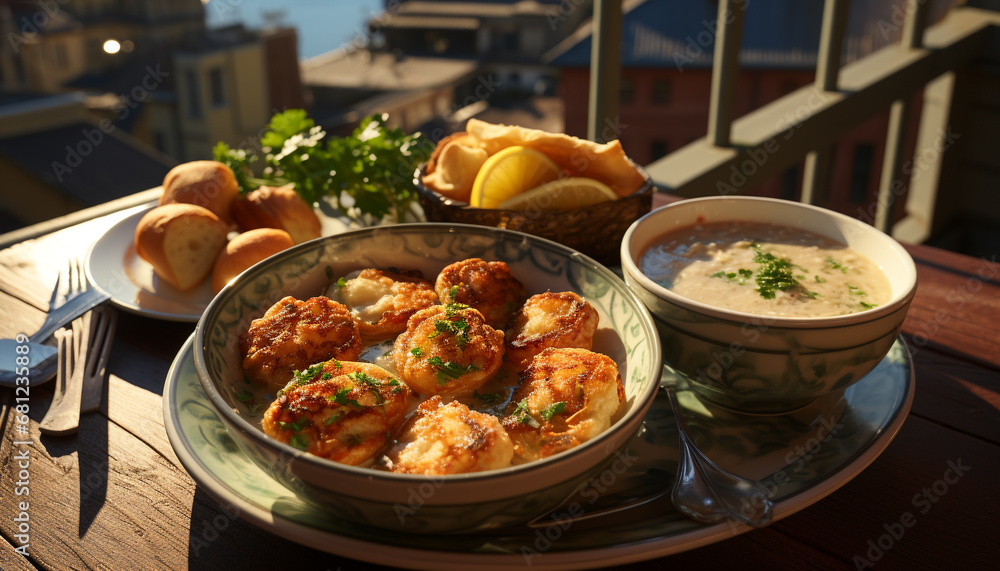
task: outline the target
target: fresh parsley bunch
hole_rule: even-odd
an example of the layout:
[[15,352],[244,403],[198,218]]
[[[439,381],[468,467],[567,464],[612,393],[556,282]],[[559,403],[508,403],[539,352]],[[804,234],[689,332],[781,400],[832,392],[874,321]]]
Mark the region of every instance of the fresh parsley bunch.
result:
[[417,165],[427,160],[435,145],[419,133],[407,135],[400,129],[386,127],[387,114],[365,117],[349,137],[331,137],[299,108],[274,115],[260,141],[264,165],[261,176],[255,177],[252,168],[259,157],[243,149],[234,149],[220,141],[213,150],[214,158],[230,167],[236,175],[242,194],[264,185],[277,186],[292,184],[297,193],[310,205],[327,197],[338,210],[356,222],[365,225],[379,223],[391,215],[399,222],[404,221],[416,196],[412,178]]

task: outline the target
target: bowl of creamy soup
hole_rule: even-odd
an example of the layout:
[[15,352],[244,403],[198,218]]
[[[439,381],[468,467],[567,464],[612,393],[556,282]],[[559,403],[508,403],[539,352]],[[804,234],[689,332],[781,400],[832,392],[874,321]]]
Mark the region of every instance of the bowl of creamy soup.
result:
[[555,508],[581,485],[625,454],[656,394],[661,370],[659,339],[650,314],[634,292],[608,268],[568,247],[519,232],[471,225],[405,224],[346,232],[297,245],[249,268],[219,293],[202,316],[195,333],[195,365],[209,404],[218,412],[233,439],[256,464],[303,499],[328,509],[337,518],[397,532],[433,533],[490,528],[527,521]]
[[744,412],[783,413],[805,406],[822,397],[835,396],[862,378],[883,359],[897,337],[916,288],[916,271],[911,257],[898,242],[867,224],[830,210],[791,201],[753,197],[710,197],[681,201],[656,210],[632,224],[624,238],[621,251],[624,279],[651,311],[660,334],[665,364],[683,374],[703,399]]

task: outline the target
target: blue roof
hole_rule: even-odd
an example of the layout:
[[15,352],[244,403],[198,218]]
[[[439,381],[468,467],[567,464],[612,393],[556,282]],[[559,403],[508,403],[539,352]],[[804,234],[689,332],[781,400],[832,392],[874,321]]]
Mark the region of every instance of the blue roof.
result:
[[[712,60],[716,32],[717,2],[704,0],[643,0],[624,7],[621,54],[623,67],[710,67]],[[746,11],[740,57],[741,65],[748,67],[810,68],[814,66],[818,50],[823,10],[823,2],[795,0],[752,0]],[[569,38],[551,51],[546,58],[552,65],[562,67],[589,66],[592,46],[589,21]]]

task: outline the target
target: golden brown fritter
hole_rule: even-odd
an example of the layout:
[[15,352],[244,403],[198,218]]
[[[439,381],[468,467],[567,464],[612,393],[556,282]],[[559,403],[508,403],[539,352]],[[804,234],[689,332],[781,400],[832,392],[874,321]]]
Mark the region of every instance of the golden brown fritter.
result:
[[549,348],[538,354],[521,376],[521,380],[502,423],[514,443],[515,453],[521,461],[529,461],[547,457],[574,447],[595,437],[608,428],[624,397],[624,388],[615,362],[605,355],[579,348]]
[[328,297],[346,305],[357,322],[362,336],[367,339],[386,339],[400,333],[405,330],[408,318],[417,311],[438,303],[438,297],[431,283],[417,276],[369,268],[348,275],[331,286],[328,291]]
[[383,369],[373,364],[332,359],[301,372],[281,391],[265,413],[262,422],[263,429],[269,436],[312,454],[349,465],[361,465],[369,463],[385,448],[393,432],[399,428],[405,419],[411,393],[405,384]]
[[518,367],[526,367],[533,357],[548,347],[591,349],[599,318],[597,311],[581,296],[573,292],[546,292],[530,297],[515,315],[505,337],[507,346],[506,354],[508,361]]
[[241,338],[241,351],[244,356],[243,369],[249,379],[258,384],[278,389],[290,381],[295,370],[303,370],[314,364],[334,358],[347,361],[357,360],[361,353],[362,344],[358,326],[346,306],[321,296],[302,301],[289,296],[276,303],[260,318],[253,321],[249,329]]
[[393,350],[393,361],[396,369],[406,383],[416,392],[423,394],[469,395],[496,373],[502,363],[504,351],[503,332],[494,329],[487,324],[479,311],[460,304],[451,304],[447,306],[434,306],[418,311],[408,321],[407,330],[396,339]]
[[512,275],[506,263],[498,261],[488,262],[478,258],[470,258],[447,266],[438,275],[435,284],[435,288],[442,304],[455,303],[465,304],[480,311],[489,325],[497,329],[503,330],[514,313],[525,299],[525,290],[523,284]]
[[397,443],[387,455],[387,465],[392,472],[432,475],[459,474],[503,468],[510,465],[514,453],[511,441],[497,418],[491,415],[472,411],[465,405],[455,400],[443,406],[440,396],[435,396],[420,405],[417,412],[397,439]]

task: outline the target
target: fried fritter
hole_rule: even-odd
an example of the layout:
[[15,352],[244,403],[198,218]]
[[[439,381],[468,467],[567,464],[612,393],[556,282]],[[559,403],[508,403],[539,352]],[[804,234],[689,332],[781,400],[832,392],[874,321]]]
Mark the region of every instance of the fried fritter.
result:
[[441,396],[435,396],[421,404],[413,418],[397,439],[397,443],[387,455],[387,464],[391,472],[436,475],[468,473],[502,468],[510,465],[514,453],[511,441],[497,418],[491,415],[473,411],[458,401],[442,404]]
[[299,373],[282,391],[264,414],[261,426],[269,436],[312,454],[349,465],[362,465],[370,463],[386,446],[392,433],[404,423],[411,393],[407,386],[381,367],[367,363],[340,361],[332,359]]
[[303,301],[288,296],[276,303],[260,318],[253,321],[249,329],[240,339],[244,371],[249,379],[258,384],[278,389],[290,381],[295,370],[303,370],[316,363],[334,358],[347,361],[357,360],[361,353],[362,343],[358,326],[347,307],[322,296]]
[[329,287],[327,294],[330,298],[346,305],[357,322],[362,336],[368,339],[385,339],[398,334],[405,330],[408,318],[417,311],[438,303],[438,297],[431,283],[421,278],[372,268],[368,268],[348,275]]
[[434,286],[442,304],[455,303],[465,304],[480,311],[492,327],[503,330],[514,313],[525,299],[525,290],[523,284],[512,275],[506,263],[499,261],[487,262],[478,258],[470,258],[447,266],[438,275]]
[[502,423],[514,443],[515,453],[521,461],[529,461],[547,457],[574,447],[595,437],[607,429],[625,396],[622,381],[615,362],[609,356],[578,348],[549,348],[536,355],[521,377],[520,383]]
[[413,390],[422,394],[469,395],[496,373],[502,364],[504,351],[503,333],[487,325],[480,311],[460,304],[450,304],[446,306],[434,306],[418,311],[408,321],[407,330],[396,339],[393,350],[393,361],[397,371]]
[[597,329],[599,318],[597,311],[581,296],[573,292],[546,292],[530,297],[515,315],[505,337],[507,346],[506,353],[508,362],[519,368],[526,367],[533,357],[545,349],[551,347],[561,348],[572,347],[586,349],[592,349],[594,335]]

